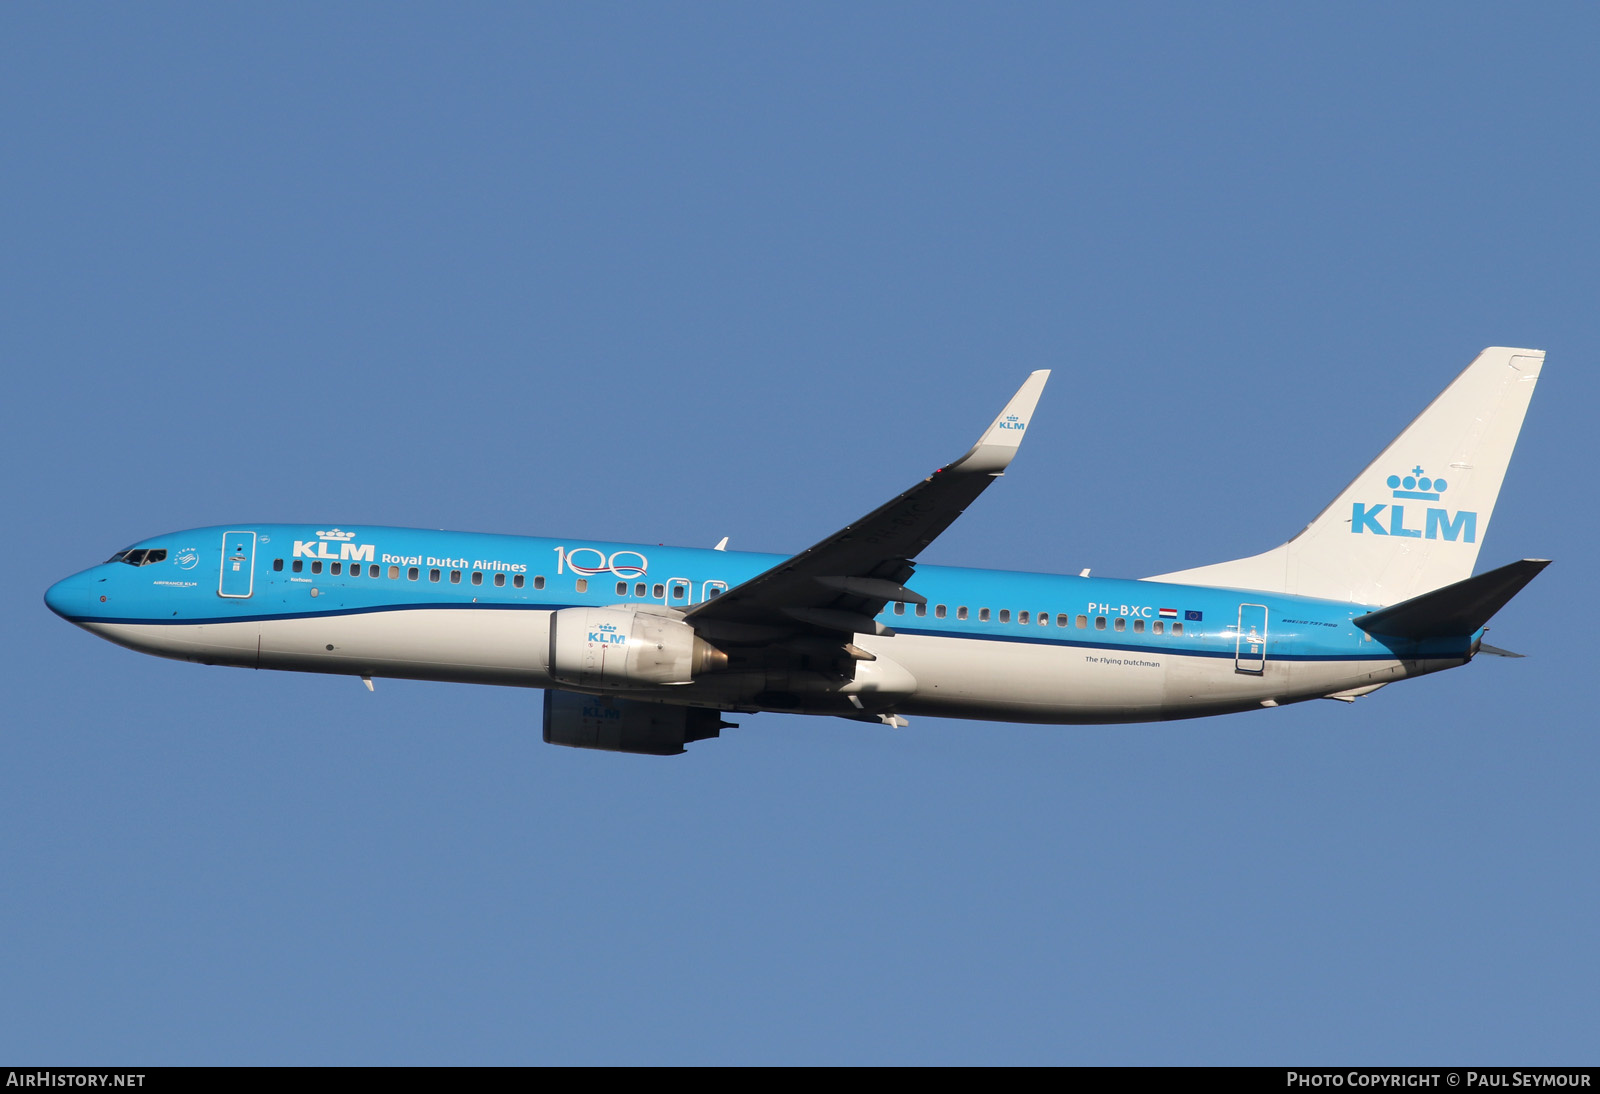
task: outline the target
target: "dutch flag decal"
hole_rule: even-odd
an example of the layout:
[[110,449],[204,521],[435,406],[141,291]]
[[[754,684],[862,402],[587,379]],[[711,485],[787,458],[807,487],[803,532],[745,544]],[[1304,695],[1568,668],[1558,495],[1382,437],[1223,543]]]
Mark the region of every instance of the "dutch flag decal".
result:
[[1159,616],[1164,619],[1170,618],[1175,620],[1178,615],[1177,609],[1163,607],[1159,609]]

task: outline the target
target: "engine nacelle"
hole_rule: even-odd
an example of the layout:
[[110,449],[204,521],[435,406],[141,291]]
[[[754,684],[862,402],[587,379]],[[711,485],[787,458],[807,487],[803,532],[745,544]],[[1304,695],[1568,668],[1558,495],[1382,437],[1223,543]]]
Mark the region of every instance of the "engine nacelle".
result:
[[552,678],[576,687],[618,689],[690,683],[695,675],[727,664],[727,656],[696,635],[693,629],[679,618],[627,607],[568,608],[552,613],[550,620],[549,671]]
[[551,744],[580,748],[651,755],[674,755],[684,752],[686,743],[718,737],[721,729],[734,725],[722,720],[719,711],[671,706],[663,703],[632,700],[618,697],[581,695],[548,688],[545,692],[543,740]]

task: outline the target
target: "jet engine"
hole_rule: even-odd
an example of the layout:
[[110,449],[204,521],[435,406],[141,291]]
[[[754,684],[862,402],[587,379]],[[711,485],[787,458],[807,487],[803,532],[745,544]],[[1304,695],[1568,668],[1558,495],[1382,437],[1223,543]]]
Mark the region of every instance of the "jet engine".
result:
[[687,743],[719,737],[721,729],[735,726],[723,720],[719,711],[673,706],[664,703],[609,696],[580,695],[551,688],[545,690],[543,739],[551,744],[588,749],[654,755],[682,754]]
[[726,666],[728,656],[696,635],[692,627],[676,617],[630,607],[570,608],[557,611],[550,616],[549,673],[556,680],[577,688],[624,689],[690,683],[695,675]]

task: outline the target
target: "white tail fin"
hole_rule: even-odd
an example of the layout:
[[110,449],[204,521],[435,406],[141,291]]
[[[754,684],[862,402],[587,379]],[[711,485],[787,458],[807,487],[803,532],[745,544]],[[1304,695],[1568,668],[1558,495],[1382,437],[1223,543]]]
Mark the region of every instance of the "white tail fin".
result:
[[1278,592],[1386,606],[1470,577],[1544,359],[1544,351],[1495,347],[1486,349],[1354,481],[1297,536],[1279,547],[1256,556],[1151,577],[1145,580]]

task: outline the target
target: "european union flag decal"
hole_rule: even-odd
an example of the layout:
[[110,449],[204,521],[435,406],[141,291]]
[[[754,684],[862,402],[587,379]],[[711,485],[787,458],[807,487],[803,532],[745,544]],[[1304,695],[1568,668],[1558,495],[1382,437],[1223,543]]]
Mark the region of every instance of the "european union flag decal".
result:
[[1201,611],[1185,610],[1185,617],[1186,621],[1192,621],[1197,622],[1202,620],[1203,614]]

